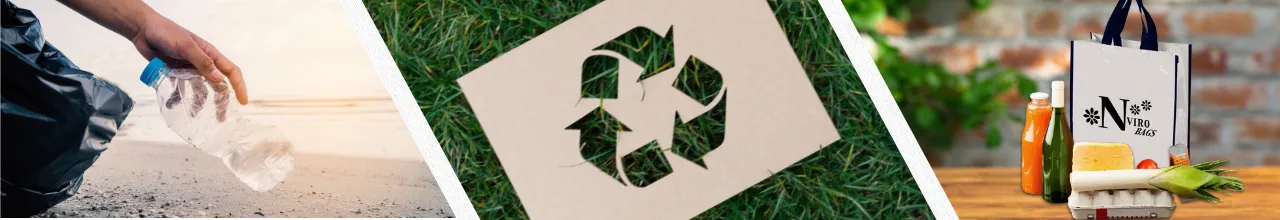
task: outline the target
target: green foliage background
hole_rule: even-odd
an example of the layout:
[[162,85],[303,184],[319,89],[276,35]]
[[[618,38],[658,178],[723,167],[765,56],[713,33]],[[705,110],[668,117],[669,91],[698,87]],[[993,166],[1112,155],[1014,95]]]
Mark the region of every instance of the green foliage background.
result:
[[[875,28],[881,21],[889,17],[905,22],[911,19],[911,8],[928,2],[928,0],[844,0],[844,5],[858,29],[876,40],[879,53],[873,55],[887,86],[893,94],[904,116],[921,146],[926,148],[947,149],[952,147],[957,133],[967,130],[985,129],[987,149],[994,149],[1000,146],[1003,136],[995,123],[1005,120],[1023,121],[1021,116],[1008,114],[1008,106],[999,97],[1007,91],[1014,91],[1024,97],[1037,90],[1037,83],[1017,71],[999,65],[992,61],[978,67],[968,73],[955,73],[948,70],[942,65],[903,57],[898,49],[885,41],[886,37],[878,33]],[[970,10],[982,10],[990,6],[991,0],[969,0]]]
[[[907,219],[932,218],[927,205],[900,155],[816,1],[769,1],[775,14],[838,130],[841,140],[760,182],[696,217],[700,219]],[[487,219],[522,219],[528,218],[455,80],[487,62],[598,3],[594,1],[561,1],[533,0],[523,1],[406,0],[402,1],[366,1],[366,5],[421,108],[481,217]]]

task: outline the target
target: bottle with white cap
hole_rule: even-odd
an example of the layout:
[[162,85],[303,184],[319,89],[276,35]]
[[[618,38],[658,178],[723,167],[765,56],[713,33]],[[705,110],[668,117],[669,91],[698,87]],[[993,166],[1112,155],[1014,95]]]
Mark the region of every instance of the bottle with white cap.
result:
[[1052,113],[1045,134],[1042,147],[1043,155],[1042,161],[1043,169],[1043,189],[1042,198],[1046,201],[1052,203],[1062,203],[1067,202],[1071,189],[1069,178],[1071,170],[1072,156],[1074,142],[1070,128],[1067,122],[1068,118],[1065,108],[1065,83],[1061,81],[1054,81],[1051,85],[1052,90],[1051,99]]
[[158,59],[152,59],[139,78],[143,83],[156,90],[161,114],[169,128],[191,145],[204,152],[221,159],[237,178],[254,190],[262,192],[270,189],[282,181],[293,168],[292,143],[274,126],[254,123],[240,115],[236,108],[237,104],[229,104],[231,97],[235,97],[232,90],[224,83],[214,84],[205,80],[193,69],[168,67],[164,62]]
[[1021,141],[1022,145],[1021,152],[1022,157],[1021,166],[1021,176],[1022,190],[1028,194],[1042,194],[1043,185],[1042,160],[1042,144],[1052,109],[1049,99],[1049,94],[1041,92],[1037,92],[1030,95],[1031,101],[1028,103],[1025,118],[1025,123]]

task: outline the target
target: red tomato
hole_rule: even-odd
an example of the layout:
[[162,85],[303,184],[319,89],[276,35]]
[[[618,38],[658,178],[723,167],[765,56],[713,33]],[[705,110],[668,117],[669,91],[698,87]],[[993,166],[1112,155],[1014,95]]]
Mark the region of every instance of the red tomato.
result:
[[1137,165],[1137,169],[1158,169],[1158,166],[1155,161],[1154,161],[1150,159],[1147,159],[1142,161]]

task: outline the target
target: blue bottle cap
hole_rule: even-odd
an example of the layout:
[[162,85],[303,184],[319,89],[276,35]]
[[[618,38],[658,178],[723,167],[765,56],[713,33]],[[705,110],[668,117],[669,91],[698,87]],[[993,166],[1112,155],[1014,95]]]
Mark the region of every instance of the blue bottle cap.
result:
[[161,78],[161,73],[166,67],[164,62],[157,58],[153,58],[145,68],[140,77],[140,80],[145,84],[150,86]]

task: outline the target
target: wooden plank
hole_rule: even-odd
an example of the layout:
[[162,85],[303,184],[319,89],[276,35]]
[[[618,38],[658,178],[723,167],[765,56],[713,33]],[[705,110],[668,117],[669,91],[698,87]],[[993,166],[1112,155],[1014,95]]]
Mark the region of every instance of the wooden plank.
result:
[[[1019,168],[935,168],[935,172],[958,215],[962,219],[1070,219],[1071,217],[1065,204],[1052,204],[1044,202],[1039,195],[1024,194],[1020,189]],[[1280,167],[1234,167],[1238,171],[1230,175],[1244,179],[1246,191],[1229,195],[1219,195],[1226,201],[1214,204],[1198,201],[1179,205],[1173,216],[1178,219],[1267,219],[1280,218]]]

